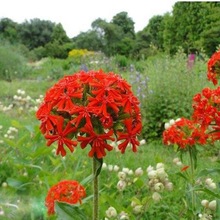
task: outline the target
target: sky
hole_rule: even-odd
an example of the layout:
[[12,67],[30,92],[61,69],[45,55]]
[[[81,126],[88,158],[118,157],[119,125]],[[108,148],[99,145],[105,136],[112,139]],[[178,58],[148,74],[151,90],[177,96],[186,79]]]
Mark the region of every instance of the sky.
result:
[[36,18],[43,20],[48,20],[57,24],[61,23],[67,35],[71,38],[76,36],[82,32],[88,31],[91,27],[92,22],[99,18],[110,22],[115,15],[121,12],[127,12],[129,17],[133,20],[135,28],[135,32],[142,30],[146,27],[150,19],[154,16],[159,15],[163,15],[168,12],[172,12],[172,8],[177,0],[106,0],[37,0],[1,0],[0,9],[0,19],[5,18],[9,18],[15,22],[20,23]]

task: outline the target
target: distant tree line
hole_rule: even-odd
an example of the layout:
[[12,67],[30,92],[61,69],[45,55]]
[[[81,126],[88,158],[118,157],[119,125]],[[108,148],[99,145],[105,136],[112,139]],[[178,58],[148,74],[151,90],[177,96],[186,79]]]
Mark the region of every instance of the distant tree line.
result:
[[186,53],[204,50],[209,57],[220,44],[220,2],[177,2],[173,7],[172,12],[152,17],[146,27],[141,31],[135,33],[134,26],[134,21],[129,17],[127,12],[121,12],[115,15],[110,22],[99,18],[91,23],[91,29],[85,32],[81,32],[79,35],[71,39],[67,36],[65,31],[61,24],[56,24],[50,21],[41,20],[37,18],[19,24],[8,18],[2,18],[0,21],[0,39],[8,41],[13,44],[17,43],[22,44],[30,51],[31,51],[39,58],[49,56],[57,58],[66,58],[70,49],[85,49],[95,51],[100,51],[104,53],[108,56],[113,56],[117,54],[137,59],[146,58],[156,52],[161,51],[165,51],[172,55],[176,53],[179,47],[182,47]]

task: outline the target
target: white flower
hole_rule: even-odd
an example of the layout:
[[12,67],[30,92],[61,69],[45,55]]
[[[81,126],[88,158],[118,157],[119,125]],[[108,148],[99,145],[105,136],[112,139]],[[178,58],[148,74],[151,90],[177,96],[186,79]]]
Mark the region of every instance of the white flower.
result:
[[213,181],[211,178],[207,178],[205,181],[206,184],[209,185],[214,182]]
[[107,211],[106,209],[106,215],[108,218],[115,217],[117,216],[117,212],[115,208],[113,207],[109,207]]
[[128,173],[129,176],[133,175],[133,170],[129,170]]
[[143,138],[140,142],[140,145],[142,145],[146,144],[146,140],[144,139]]
[[102,164],[102,169],[105,170],[107,169],[107,164],[105,163]]
[[114,171],[117,172],[119,171],[119,166],[115,165],[113,168]]
[[216,200],[211,200],[213,201],[209,202],[208,207],[209,209],[215,211],[216,210],[216,206],[217,206]]
[[157,163],[156,168],[157,169],[164,168],[164,164],[162,163]]
[[161,196],[158,192],[154,192],[152,196],[152,197],[155,202],[159,202],[161,200]]
[[138,176],[142,176],[143,175],[143,171],[141,167],[137,168],[135,171],[135,175]]
[[157,192],[162,192],[164,188],[164,185],[160,182],[156,183],[154,186],[154,190]]
[[148,172],[152,171],[153,169],[154,171],[154,167],[151,166],[151,165],[149,165],[146,170]]
[[170,127],[170,123],[168,122],[166,122],[164,126],[166,130],[167,129]]
[[172,191],[173,189],[173,183],[172,182],[168,182],[165,184],[165,188],[169,191]]
[[113,169],[113,165],[108,165],[108,170],[111,172]]
[[216,183],[212,182],[214,183],[212,183],[207,186],[211,189],[216,189],[217,187],[216,188]]
[[164,169],[165,168],[160,168],[156,170],[157,175],[161,180],[165,180],[168,176]]
[[150,170],[152,171],[148,172],[148,177],[151,179],[153,179],[157,177],[157,172],[154,170]]
[[129,172],[129,168],[122,168],[122,171],[126,173],[128,173]]
[[137,213],[141,213],[142,209],[143,206],[141,205],[136,205],[133,209],[134,213],[139,214]]
[[201,203],[202,206],[207,208],[209,204],[209,201],[207,200],[202,200]]
[[126,173],[121,171],[121,172],[118,173],[118,178],[121,180],[125,180],[126,178]]
[[174,164],[176,164],[181,160],[178,158],[174,158],[173,161]]
[[173,119],[172,118],[169,122],[170,126],[171,125],[175,124],[175,120]]
[[119,191],[123,191],[126,187],[127,184],[126,183],[124,180],[119,180],[118,184],[117,182],[117,187]]

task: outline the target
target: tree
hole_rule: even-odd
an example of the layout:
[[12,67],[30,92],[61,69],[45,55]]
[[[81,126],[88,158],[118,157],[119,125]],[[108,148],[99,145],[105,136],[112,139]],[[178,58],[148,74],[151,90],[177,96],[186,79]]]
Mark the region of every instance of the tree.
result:
[[14,43],[19,41],[18,30],[18,24],[10,19],[8,18],[2,18],[0,21],[0,37],[1,37],[7,40],[11,43]]
[[129,16],[128,18],[128,13],[126,12],[121,12],[117,14],[116,14],[113,18],[111,22],[112,23],[120,27],[121,27],[122,30],[125,36],[133,39],[135,38],[134,23],[134,22]]
[[33,19],[32,20],[23,22],[20,26],[20,30],[19,31],[21,42],[25,45],[31,50],[40,46],[44,46],[51,41],[52,37],[53,29],[54,31],[55,24],[50,21],[41,20],[37,18]]

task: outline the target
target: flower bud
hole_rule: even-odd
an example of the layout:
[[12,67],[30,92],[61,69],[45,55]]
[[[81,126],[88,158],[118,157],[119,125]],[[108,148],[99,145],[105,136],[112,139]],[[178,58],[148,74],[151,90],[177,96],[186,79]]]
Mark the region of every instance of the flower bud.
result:
[[208,208],[211,210],[215,211],[216,209],[217,204],[216,200],[211,200],[213,201],[209,202]]
[[153,170],[154,170],[154,166],[153,168],[150,164],[150,166],[148,166],[146,170],[147,172],[147,173]]
[[162,163],[157,163],[156,168],[157,169],[164,168],[164,164]]
[[109,207],[107,211],[106,212],[106,216],[109,218],[116,217],[117,216],[117,212],[115,208],[113,207]]
[[125,188],[127,184],[126,183],[124,180],[119,180],[118,184],[117,182],[117,187],[119,191],[123,191]]
[[207,200],[202,200],[201,203],[202,206],[207,208],[209,204],[209,201]]
[[115,165],[113,168],[114,171],[117,172],[119,171],[119,166]]
[[165,188],[169,191],[172,191],[173,189],[173,183],[172,182],[168,182],[165,184]]
[[168,175],[167,174],[164,169],[165,168],[160,168],[156,170],[157,175],[161,180],[165,180]]
[[154,192],[152,196],[152,197],[155,202],[159,202],[161,200],[161,196],[158,192]]
[[154,190],[157,192],[162,192],[164,188],[164,186],[160,181],[158,184],[157,182],[154,186]]
[[154,170],[150,170],[152,171],[148,172],[148,177],[151,179],[153,179],[157,177],[157,172]]
[[211,178],[207,178],[205,181],[205,182],[208,186],[213,183],[213,180]]
[[140,145],[142,145],[146,144],[146,142],[143,138],[140,142]]
[[168,122],[166,122],[164,126],[165,129],[168,129],[170,127],[170,123]]
[[216,189],[217,187],[216,188],[216,183],[213,182],[207,186],[211,189]]
[[110,172],[113,171],[113,165],[108,165],[108,169]]
[[126,178],[126,173],[121,171],[121,172],[118,173],[118,178],[121,180],[125,180]]
[[141,167],[137,168],[135,171],[135,175],[138,176],[142,176],[143,175],[143,171]]
[[141,205],[136,205],[133,209],[134,213],[138,214],[141,213],[142,209],[143,206]]

